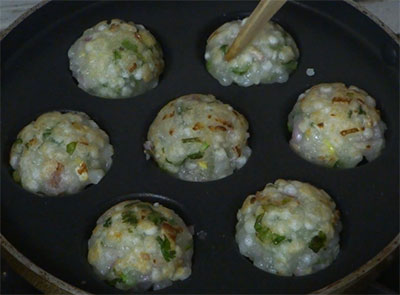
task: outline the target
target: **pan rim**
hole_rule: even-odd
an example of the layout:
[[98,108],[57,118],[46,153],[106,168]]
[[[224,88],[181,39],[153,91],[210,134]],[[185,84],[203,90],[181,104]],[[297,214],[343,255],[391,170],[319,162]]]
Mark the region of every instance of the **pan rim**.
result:
[[[70,284],[51,274],[35,264],[19,251],[0,233],[0,238],[1,252],[5,254],[5,258],[11,265],[13,269],[32,285],[46,293],[50,293],[85,294],[92,294]],[[327,293],[331,294],[341,292],[355,284],[366,276],[373,269],[382,262],[400,246],[400,233],[398,233],[392,241],[391,241],[373,257],[357,269],[340,279],[335,281],[328,285],[311,293],[316,294]],[[366,16],[387,33],[396,44],[400,46],[400,38],[395,34],[393,30],[368,10],[353,0],[342,0]],[[52,0],[42,0],[28,10],[11,23],[11,24],[0,33],[0,42],[20,23],[37,10]]]

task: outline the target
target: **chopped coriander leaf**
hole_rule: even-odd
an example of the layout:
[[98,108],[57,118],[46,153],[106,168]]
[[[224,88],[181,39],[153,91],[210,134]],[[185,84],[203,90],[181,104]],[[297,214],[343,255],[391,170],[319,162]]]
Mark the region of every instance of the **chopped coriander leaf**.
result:
[[121,44],[122,44],[122,45],[125,49],[130,50],[136,52],[138,49],[136,44],[134,44],[130,41],[126,39],[124,40],[123,40]]
[[165,221],[167,221],[168,220],[164,217],[158,212],[153,210],[147,217],[148,219],[156,225],[158,225]]
[[162,239],[159,235],[156,239],[160,246],[161,252],[165,260],[168,262],[174,258],[175,258],[176,252],[177,251],[171,250],[171,248],[170,243],[167,237],[164,234],[164,239]]
[[45,140],[51,135],[52,129],[53,128],[48,128],[43,132],[42,136],[43,140]]
[[319,231],[318,235],[314,236],[310,242],[308,246],[312,251],[316,253],[324,246],[326,239],[326,235],[323,231]]
[[251,64],[246,64],[248,65],[240,66],[242,67],[238,66],[234,67],[230,70],[234,73],[238,75],[245,75],[243,74],[247,73],[251,66]]
[[366,115],[366,113],[362,108],[360,104],[358,111],[358,114],[361,115]]
[[187,251],[193,248],[193,245],[192,244],[188,244],[184,249],[184,251]]
[[143,61],[145,60],[143,56],[138,50],[138,46],[130,41],[126,39],[121,42],[123,43],[121,43],[124,48],[131,51],[135,53],[138,58],[139,59]]
[[139,202],[139,200],[135,200],[125,205],[124,208],[126,208],[130,207]]
[[112,217],[110,217],[112,216],[108,217],[105,221],[103,225],[103,227],[107,227],[111,226],[112,222]]
[[146,209],[150,211],[153,211],[153,209],[149,204],[141,203],[137,205],[139,208]]
[[279,234],[272,233],[271,238],[273,244],[276,245],[277,245],[286,239],[285,236],[277,235]]
[[224,44],[226,45],[222,45],[220,48],[220,50],[224,53],[222,54],[226,54],[228,49],[228,45]]
[[25,146],[28,150],[30,146],[29,147],[29,142],[27,142],[26,144],[25,142]]
[[122,273],[121,274],[120,272],[119,277],[122,281],[122,282],[126,283],[128,280],[128,276],[126,274]]
[[333,168],[340,168],[340,161],[338,160],[333,164]]
[[351,118],[353,112],[352,111],[351,109],[348,113],[348,118]]
[[200,138],[198,137],[195,137],[191,138],[183,138],[182,141],[184,143],[201,142]]
[[171,218],[168,222],[169,224],[175,226],[173,225],[177,225],[177,224],[176,220],[172,219]]
[[71,155],[73,154],[76,148],[77,144],[77,142],[69,142],[71,143],[67,144],[66,149],[67,153]]
[[266,240],[270,230],[266,227],[262,225],[262,220],[265,213],[262,213],[256,217],[256,222],[255,220],[254,228],[256,232],[256,237],[260,239],[263,243]]
[[15,142],[13,143],[15,144],[19,144],[23,143],[23,140],[21,138],[17,138]]
[[115,50],[114,49],[113,54],[114,61],[121,59],[122,57],[121,53],[117,50]]
[[119,283],[123,283],[123,280],[120,278],[116,278],[111,280],[106,280],[106,283],[113,287],[114,287]]
[[286,70],[292,72],[290,71],[294,71],[297,67],[298,62],[293,60],[283,65]]
[[138,221],[133,211],[124,211],[122,214],[122,222],[124,223],[128,223],[135,226],[137,225]]

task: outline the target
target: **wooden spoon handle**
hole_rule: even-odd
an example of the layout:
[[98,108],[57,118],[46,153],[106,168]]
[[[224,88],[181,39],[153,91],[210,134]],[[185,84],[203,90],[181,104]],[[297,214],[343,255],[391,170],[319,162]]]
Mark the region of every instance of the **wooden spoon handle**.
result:
[[225,60],[229,61],[238,55],[253,39],[279,9],[284,5],[287,0],[261,0],[244,25],[237,36],[234,41],[229,48],[225,56]]

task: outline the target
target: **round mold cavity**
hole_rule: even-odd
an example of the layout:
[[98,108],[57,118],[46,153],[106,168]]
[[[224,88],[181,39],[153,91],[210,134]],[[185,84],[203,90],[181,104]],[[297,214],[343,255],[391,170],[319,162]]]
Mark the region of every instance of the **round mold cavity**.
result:
[[[293,99],[295,103],[292,103],[291,108],[287,107],[287,115],[284,119],[286,128],[282,128],[285,132],[290,151],[302,160],[306,161],[311,164],[322,168],[329,169],[352,169],[363,166],[369,164],[374,161],[381,157],[385,151],[386,142],[388,141],[388,136],[390,136],[390,127],[387,122],[384,119],[385,115],[382,113],[379,100],[374,96],[372,96],[376,104],[375,108],[380,116],[379,122],[383,122],[386,126],[382,133],[382,136],[384,140],[383,147],[379,151],[377,157],[370,161],[366,157],[365,155],[362,155],[362,159],[353,167],[341,167],[340,165],[336,165],[336,163],[331,167],[318,163],[307,158],[303,155],[302,151],[298,152],[294,150],[290,143],[292,137],[293,132],[289,126],[289,115],[292,111],[300,98],[300,96],[305,97],[307,96],[307,93],[311,88],[320,84],[326,84],[343,83],[341,82],[319,83],[312,85],[303,91]],[[355,85],[345,84],[346,90],[349,90],[349,87]],[[350,111],[352,112],[348,114],[357,115],[357,110],[356,112]],[[318,124],[319,128],[323,128],[323,122],[321,126]],[[371,97],[371,96],[367,91],[367,97]],[[359,105],[366,107],[365,103]],[[315,128],[317,124],[311,123]],[[358,88],[364,91],[364,89]],[[365,129],[361,129],[360,132]],[[322,141],[320,144],[323,145]],[[339,160],[336,161],[339,162]]]
[[289,77],[287,81],[283,83],[276,82],[270,83],[266,83],[252,84],[246,87],[237,85],[237,83],[233,81],[230,85],[224,86],[220,85],[220,84],[216,78],[212,76],[206,68],[205,51],[206,53],[207,42],[208,38],[219,28],[223,25],[230,22],[241,20],[250,16],[251,11],[237,11],[235,12],[225,13],[217,18],[215,18],[208,22],[206,26],[202,30],[199,35],[200,36],[197,40],[196,54],[201,61],[204,65],[204,69],[211,78],[220,86],[224,88],[229,87],[241,87],[245,88],[250,87],[257,87],[265,86],[273,84],[286,84],[295,73],[299,71],[302,56],[302,52],[301,39],[300,42],[296,32],[296,28],[284,17],[282,17],[282,14],[278,13],[272,17],[271,21],[274,23],[279,25],[284,31],[287,34],[292,38],[299,51],[299,55],[296,60],[297,64],[296,69],[290,72]]
[[[335,204],[335,210],[339,211],[340,226],[339,237],[339,252],[337,255],[329,265],[312,273],[304,275],[294,275],[288,276],[275,274],[262,269],[254,265],[254,261],[240,252],[239,244],[236,239],[237,230],[236,227],[239,221],[236,216],[234,226],[233,242],[235,243],[235,254],[240,261],[245,261],[237,268],[246,268],[246,272],[255,272],[262,275],[272,276],[278,278],[285,280],[286,279],[290,279],[291,277],[295,277],[299,279],[311,277],[318,275],[318,274],[329,270],[333,265],[340,264],[340,260],[342,251],[347,251],[347,235],[346,231],[347,217],[341,210],[339,203],[329,192],[331,190],[327,190],[323,187],[322,190],[326,192],[331,199]],[[313,186],[318,189],[322,187],[313,184],[307,181],[299,180],[295,180],[302,183],[309,184]],[[244,203],[248,196],[246,196],[242,201],[238,210],[242,208]],[[256,196],[258,192],[259,192],[265,189],[265,185],[264,187],[256,192],[249,194]],[[276,182],[274,181],[267,183],[269,184],[273,184]],[[284,179],[287,181],[291,181],[294,179]],[[249,263],[251,266],[250,268]]]
[[[100,79],[101,84],[90,88],[83,88],[79,86],[89,77],[83,78],[82,73],[87,71],[82,71],[82,64],[85,66],[85,63],[81,63],[73,62],[71,61],[76,61],[76,57],[74,58],[69,55],[71,49],[75,48],[75,56],[80,56],[79,52],[83,50],[87,50],[87,45],[78,47],[77,42],[89,42],[96,34],[101,33],[102,29],[97,28],[100,22],[99,20],[98,22],[89,27],[85,28],[69,47],[67,56],[68,58],[68,69],[71,75],[71,78],[76,87],[88,95],[96,98],[103,99],[120,100],[133,98],[137,96],[141,96],[159,86],[161,79],[160,79],[164,71],[164,66],[162,67],[161,72],[148,82],[149,83],[154,84],[150,89],[146,82],[140,83],[138,87],[138,81],[145,81],[142,79],[136,80],[136,78],[132,76],[127,79],[123,75],[127,74],[127,72],[119,74],[121,75],[117,78],[124,78],[125,86],[117,89],[117,95],[116,97],[99,94],[100,85],[104,88],[110,88],[108,81],[104,82]],[[146,62],[142,55],[142,52],[138,51],[138,46],[129,40],[125,39],[119,47],[113,51],[113,55],[111,63],[120,66],[117,61],[122,59],[121,52],[133,53],[138,56],[139,61]],[[135,29],[139,25],[144,26],[146,31],[150,33],[155,39],[159,47],[154,47],[160,49],[162,55],[161,59],[165,64],[165,57],[163,54],[163,50],[158,39],[148,27],[142,24],[134,22]],[[120,19],[117,18],[102,20],[108,27],[111,23],[110,31],[113,32],[114,28],[118,29],[120,23],[116,23],[115,28],[112,22]],[[139,64],[138,60],[132,65],[123,65],[130,67],[128,70],[128,75],[134,71]],[[123,88],[131,88],[131,94],[126,96],[122,96]],[[83,37],[87,30],[97,29],[94,34],[87,36],[84,39]],[[127,24],[133,20],[127,20],[121,19],[122,24]],[[160,63],[158,61],[152,64],[157,68]],[[134,87],[130,82],[132,78],[136,83]],[[144,43],[139,40],[143,40],[140,36],[135,38]],[[149,49],[145,43],[145,50]],[[101,79],[106,79],[106,76],[102,76]],[[151,52],[155,52],[153,46]],[[74,64],[74,70],[70,67]],[[106,40],[109,42],[112,40],[108,39]],[[156,79],[158,83],[154,83]],[[94,89],[98,89],[95,91],[91,91]],[[137,93],[139,86],[139,93]],[[98,55],[97,58],[101,58]],[[124,44],[125,41],[128,42]]]
[[[196,234],[194,233],[193,222],[186,208],[178,202],[170,198],[164,196],[151,193],[129,193],[113,198],[111,198],[96,205],[94,210],[89,211],[90,216],[87,216],[86,221],[84,237],[86,237],[81,241],[80,250],[80,260],[81,266],[88,277],[83,278],[86,284],[93,284],[102,287],[108,294],[119,294],[123,293],[127,294],[131,294],[132,290],[121,290],[111,286],[104,281],[95,272],[92,265],[89,264],[87,260],[88,248],[88,242],[92,234],[93,229],[97,226],[97,221],[107,210],[120,203],[126,201],[138,201],[147,202],[153,204],[158,203],[163,206],[174,211],[183,221],[192,235],[194,250],[195,251]],[[193,272],[187,279],[181,281],[179,280],[171,282],[173,286],[182,285],[193,276]],[[192,258],[192,271],[193,271],[194,259],[194,252]],[[146,292],[158,292],[150,289]],[[168,290],[171,286],[167,287],[161,290]]]
[[78,191],[74,193],[68,194],[64,192],[56,195],[48,195],[42,192],[32,192],[22,187],[21,183],[17,182],[15,179],[14,173],[15,171],[10,164],[10,155],[12,146],[16,142],[17,138],[16,136],[27,126],[37,121],[39,117],[45,114],[53,112],[58,112],[62,114],[71,113],[83,113],[89,117],[87,118],[97,124],[97,128],[105,132],[108,137],[110,145],[114,148],[110,138],[109,133],[101,126],[103,125],[98,124],[98,120],[96,120],[86,112],[68,109],[52,109],[40,113],[36,113],[33,119],[24,124],[21,129],[20,127],[16,133],[15,137],[10,137],[6,144],[6,148],[3,155],[4,159],[8,164],[8,176],[13,184],[20,189],[30,194],[45,198],[51,198],[68,197],[77,195],[83,192],[88,190],[96,185],[100,184],[106,178],[113,166],[113,163],[115,151],[111,157],[112,161],[111,165],[97,184],[90,183]]
[[[247,118],[240,113],[227,102],[221,100],[213,95],[211,95],[216,100],[210,102],[199,99],[211,96],[209,95],[195,93],[183,95],[169,101],[160,108],[147,131],[146,139],[143,147],[147,158],[152,160],[153,167],[157,166],[161,170],[167,174],[182,181],[193,182],[211,182],[221,180],[233,175],[238,171],[244,168],[251,157],[252,153],[249,143],[251,139],[251,127]],[[250,134],[241,150],[242,141],[223,148],[224,152],[229,163],[235,159],[239,160],[244,155],[243,151],[249,147],[250,153],[245,160],[246,162],[239,168],[234,167],[231,173],[223,177],[208,179],[211,176],[205,176],[193,170],[199,167],[203,169],[208,169],[208,160],[202,161],[206,151],[210,147],[222,136],[220,132],[228,137],[228,132],[233,129],[240,130],[241,136],[244,134]],[[198,107],[203,111],[207,111],[209,102],[214,105],[217,101],[221,114],[213,112],[216,108],[211,109],[207,117],[189,117],[192,125],[178,131],[181,133],[176,140],[182,141],[184,146],[188,143],[187,150],[190,150],[192,143],[198,145],[192,154],[187,155],[179,164],[172,163],[164,151],[170,148],[177,141],[169,142],[165,141],[156,143],[158,153],[165,154],[165,161],[160,163],[156,162],[152,153],[154,146],[154,138],[173,136],[175,131],[181,127],[181,122],[171,122],[169,130],[162,130],[163,124],[168,124],[167,120],[173,118],[180,109],[186,108],[190,109]],[[227,149],[234,149],[237,154],[237,158],[229,159]],[[248,124],[247,129],[244,129],[241,120],[235,119],[241,115]],[[193,102],[194,104],[188,106],[184,106],[182,98],[189,98],[188,102]],[[227,118],[225,105],[227,105],[231,116]],[[197,130],[206,130],[205,133],[197,134]],[[177,169],[177,172],[172,171],[167,167],[173,167]],[[186,135],[187,128],[193,133]],[[189,175],[189,179],[182,178],[185,175]],[[188,162],[187,160],[200,160],[198,161]],[[233,126],[233,122],[237,122],[237,126]],[[220,149],[216,149],[213,153],[217,153]],[[174,103],[174,106],[169,106],[170,103]],[[215,155],[210,155],[213,160]],[[199,181],[193,178],[201,178]],[[210,163],[214,166],[214,161]],[[200,165],[204,163],[204,168]],[[152,132],[149,137],[150,129]],[[218,132],[214,134],[209,132]],[[213,177],[217,176],[213,173]]]

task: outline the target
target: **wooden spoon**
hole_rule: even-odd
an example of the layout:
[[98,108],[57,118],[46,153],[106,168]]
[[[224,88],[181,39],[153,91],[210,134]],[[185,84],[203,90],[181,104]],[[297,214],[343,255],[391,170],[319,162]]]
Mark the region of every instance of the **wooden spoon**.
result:
[[226,61],[229,61],[236,57],[239,53],[243,51],[246,47],[260,31],[278,10],[284,5],[287,0],[261,0],[257,6],[250,16],[245,24],[242,28],[237,36],[234,41],[228,49],[228,50],[224,57]]

